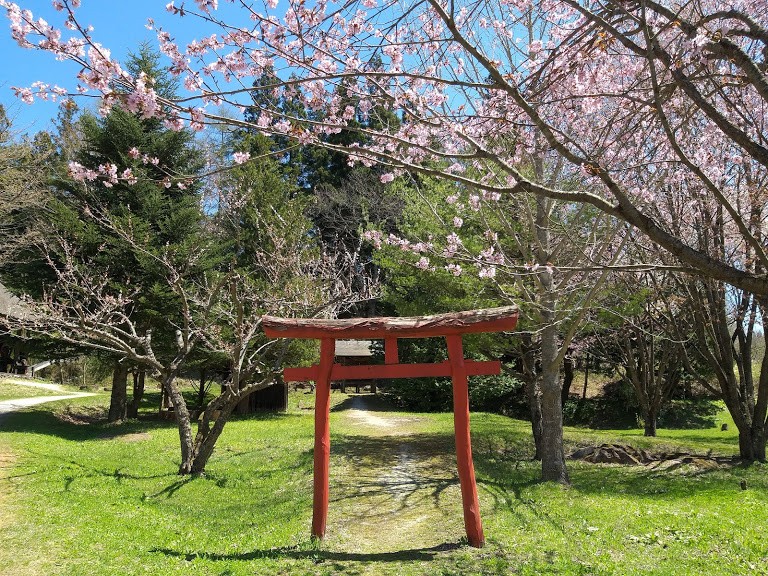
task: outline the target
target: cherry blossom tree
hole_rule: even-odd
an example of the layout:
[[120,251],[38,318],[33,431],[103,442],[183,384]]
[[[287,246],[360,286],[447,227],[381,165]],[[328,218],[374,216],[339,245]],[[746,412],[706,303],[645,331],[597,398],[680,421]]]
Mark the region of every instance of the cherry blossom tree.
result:
[[[158,46],[168,59],[168,70],[181,79],[189,94],[171,101],[156,94],[149,79],[128,75],[76,14],[81,0],[53,0],[52,5],[64,29],[7,0],[0,0],[8,12],[13,36],[23,47],[46,50],[82,65],[74,92],[97,94],[105,111],[118,102],[140,115],[160,117],[170,128],[202,130],[216,122],[245,126],[304,144],[319,144],[348,155],[350,163],[379,164],[388,170],[380,176],[385,184],[406,170],[438,176],[498,198],[529,193],[542,200],[585,204],[637,228],[691,273],[754,294],[757,307],[764,312],[768,293],[764,231],[768,83],[765,78],[768,43],[768,15],[762,0],[736,0],[726,7],[713,0],[674,1],[564,0],[354,0],[346,2],[287,0],[169,1],[165,10],[181,19],[196,18],[210,25],[211,34],[184,45],[177,44],[171,31],[156,26]],[[543,146],[547,160],[560,165],[563,178],[551,183],[521,169],[521,159]],[[216,105],[252,106],[255,90],[273,97],[257,99],[261,110],[248,121],[222,117],[213,111]],[[22,100],[59,97],[70,90],[42,83],[14,89]],[[299,100],[311,114],[296,114],[268,103],[281,99]],[[717,219],[722,241],[708,242],[697,227]],[[396,112],[400,122],[362,122],[379,111]],[[323,137],[345,129],[359,134],[358,140],[334,141]],[[269,70],[275,82],[251,85]],[[124,177],[106,172],[93,177],[109,180]]]
[[[176,106],[170,114],[158,106],[158,97],[146,79],[130,77],[75,19],[79,2],[54,1],[76,34],[64,41],[60,31],[6,0],[14,36],[24,45],[45,49],[83,64],[78,91],[95,90],[103,94],[106,107],[122,96],[112,93],[113,82],[127,83],[133,89],[126,99],[131,108],[147,116],[162,115],[173,125],[186,120],[199,129],[220,119],[206,112],[205,103],[226,101],[241,105],[254,88],[242,81],[277,65],[293,76],[261,88],[300,96],[306,105],[325,114],[310,120],[290,117],[283,111],[265,109],[255,122],[263,130],[284,131],[311,143],[321,133],[337,130],[377,105],[398,108],[406,119],[395,133],[370,129],[378,143],[358,152],[358,159],[387,161],[398,167],[419,168],[418,160],[440,156],[498,166],[508,181],[485,182],[485,186],[508,192],[524,189],[589,202],[628,220],[675,248],[656,222],[642,223],[643,205],[653,194],[649,166],[672,161],[686,168],[702,188],[722,188],[711,172],[727,170],[751,160],[762,166],[765,161],[759,115],[766,88],[760,72],[765,33],[757,3],[744,2],[731,11],[718,12],[719,4],[690,3],[676,11],[654,2],[633,4],[557,2],[443,5],[438,2],[384,3],[368,0],[337,5],[323,2],[310,6],[300,2],[269,14],[272,3],[259,13],[250,3],[240,2],[243,22],[227,23],[216,18],[217,2],[197,1],[197,10],[170,2],[166,9],[182,17],[205,19],[222,33],[176,47],[167,31],[157,30],[161,48],[171,60],[171,69],[198,95],[182,100],[204,106]],[[515,168],[515,150],[494,149],[493,138],[503,131],[518,132],[517,118],[542,130],[552,148],[565,157],[574,170],[601,182],[603,191],[588,194],[536,187]],[[535,40],[525,47],[515,30],[536,17],[550,41]],[[23,100],[61,95],[64,89],[40,84],[16,90]],[[335,110],[339,86],[360,97],[357,105]],[[682,145],[679,136],[693,126],[706,138]],[[705,259],[694,262],[724,276],[728,272]],[[367,63],[374,54],[381,55],[381,66],[372,69]],[[637,151],[645,149],[640,166],[633,166]],[[694,257],[677,244],[676,250],[688,259]],[[739,273],[723,279],[749,281]],[[725,83],[724,92],[713,91],[719,82]],[[525,92],[533,84],[537,92]]]
[[[590,314],[591,307],[599,300],[612,270],[622,268],[626,226],[588,206],[575,206],[550,199],[525,194],[495,199],[474,189],[423,177],[402,188],[417,188],[407,192],[403,237],[370,229],[365,235],[373,244],[386,250],[391,260],[400,254],[400,260],[433,276],[433,286],[451,275],[472,291],[467,296],[471,302],[515,303],[520,306],[522,319],[517,331],[508,339],[505,354],[519,356],[530,410],[536,457],[541,460],[543,479],[569,483],[562,434],[561,371],[568,351]],[[529,156],[528,161],[543,179],[557,179],[557,167],[546,167]],[[456,296],[449,294],[443,296],[450,303]],[[436,303],[440,296],[430,296]]]
[[[764,125],[768,84],[765,79],[766,17],[760,0],[741,0],[725,11],[719,2],[703,1],[677,3],[556,0],[446,3],[439,0],[326,2],[251,2],[228,0],[230,21],[219,19],[216,1],[169,2],[165,9],[179,17],[203,19],[214,34],[179,47],[169,31],[157,28],[158,46],[168,58],[168,71],[181,78],[190,95],[169,102],[156,93],[150,79],[130,76],[77,17],[78,0],[52,1],[68,32],[14,3],[4,0],[14,38],[24,47],[46,50],[82,65],[76,92],[99,94],[104,110],[119,102],[145,117],[160,116],[171,128],[187,124],[200,131],[213,122],[246,123],[214,114],[209,104],[250,105],[254,89],[300,99],[313,116],[296,117],[261,100],[264,108],[251,124],[262,131],[286,134],[303,143],[314,143],[378,109],[397,111],[403,122],[357,128],[369,144],[326,144],[349,154],[351,162],[378,162],[393,168],[433,172],[493,193],[511,194],[526,191],[542,196],[588,203],[637,227],[696,271],[762,295],[768,293],[762,274],[698,246],[687,229],[677,235],[654,208],[663,182],[672,187],[682,209],[695,212],[704,197],[722,208],[733,244],[750,245],[756,262],[768,263],[759,231],[753,229],[749,208],[760,204],[760,180],[768,162]],[[520,154],[534,145],[539,133],[575,179],[590,185],[586,188],[563,189],[536,181],[519,170]],[[62,96],[65,89],[41,83],[14,89],[24,101]],[[250,85],[267,70],[274,72],[275,85]],[[510,149],[500,135],[515,135],[517,144]],[[428,162],[437,159],[450,161],[438,169]],[[467,166],[477,167],[476,176],[466,175]],[[529,34],[532,26],[539,30],[535,40]]]

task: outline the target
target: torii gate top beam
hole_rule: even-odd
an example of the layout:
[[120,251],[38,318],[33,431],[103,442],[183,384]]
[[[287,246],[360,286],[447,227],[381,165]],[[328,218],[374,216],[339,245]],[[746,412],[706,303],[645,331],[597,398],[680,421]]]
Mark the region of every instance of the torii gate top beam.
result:
[[282,338],[320,339],[326,338],[343,339],[423,338],[514,330],[518,319],[518,306],[511,305],[505,307],[414,317],[357,318],[332,320],[322,319],[284,318],[264,316],[261,322],[267,337]]

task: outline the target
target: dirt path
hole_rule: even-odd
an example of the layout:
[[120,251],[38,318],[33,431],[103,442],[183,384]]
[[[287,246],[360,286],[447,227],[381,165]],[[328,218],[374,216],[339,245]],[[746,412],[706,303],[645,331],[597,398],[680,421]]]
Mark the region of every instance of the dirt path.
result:
[[384,429],[391,429],[397,424],[393,418],[383,418],[375,415],[368,410],[367,404],[364,398],[360,396],[353,396],[350,403],[352,408],[348,409],[346,413],[349,418],[373,427]]
[[344,416],[345,435],[332,449],[337,455],[332,465],[331,502],[329,512],[328,543],[350,552],[367,554],[390,553],[439,547],[457,542],[464,535],[460,494],[451,443],[446,444],[446,438],[419,432],[420,418],[389,415],[368,410],[364,396],[355,396]]
[[[28,407],[44,403],[96,395],[92,393],[74,392],[69,392],[65,394],[41,396],[0,401],[0,423],[1,425],[5,415]],[[36,388],[44,389],[55,392],[64,392],[61,386],[54,384],[32,381],[20,378],[3,378],[3,381],[16,385],[26,386]]]

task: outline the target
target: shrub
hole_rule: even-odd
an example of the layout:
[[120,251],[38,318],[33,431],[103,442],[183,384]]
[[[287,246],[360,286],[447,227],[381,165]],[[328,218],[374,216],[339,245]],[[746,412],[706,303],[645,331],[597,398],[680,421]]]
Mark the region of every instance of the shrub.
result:
[[[564,408],[564,422],[568,425],[589,427],[595,429],[629,429],[641,426],[642,419],[641,410],[630,385],[621,380],[606,385],[600,396],[588,399],[568,400]],[[697,429],[714,427],[719,407],[714,400],[706,398],[671,400],[661,408],[657,423],[658,428],[679,429]]]
[[[432,412],[446,412],[452,410],[452,387],[451,380],[446,378],[419,378],[388,381],[379,387],[380,394],[398,406],[415,411]],[[506,414],[519,414],[521,407],[524,414],[526,409],[523,393],[523,385],[515,376],[505,373],[499,376],[479,376],[470,378],[469,385],[470,406],[473,411],[485,411]]]

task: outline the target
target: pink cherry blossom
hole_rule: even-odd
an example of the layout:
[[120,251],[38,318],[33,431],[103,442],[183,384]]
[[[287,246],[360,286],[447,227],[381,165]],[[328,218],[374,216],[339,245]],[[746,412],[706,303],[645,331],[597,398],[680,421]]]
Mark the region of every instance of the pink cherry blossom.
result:
[[246,162],[250,159],[251,156],[249,152],[236,152],[234,153],[233,154],[233,159],[236,164],[242,164]]

